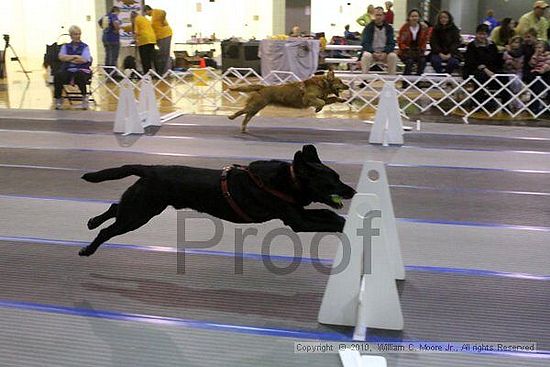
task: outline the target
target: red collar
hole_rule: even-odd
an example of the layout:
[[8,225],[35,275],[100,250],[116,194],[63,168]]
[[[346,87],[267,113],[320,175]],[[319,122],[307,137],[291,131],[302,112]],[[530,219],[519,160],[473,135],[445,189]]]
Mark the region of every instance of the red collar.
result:
[[[287,194],[269,187],[265,185],[261,179],[250,171],[247,166],[232,165],[234,166],[227,166],[223,168],[221,176],[221,190],[228,203],[237,215],[247,222],[254,222],[254,220],[245,213],[238,205],[232,197],[229,191],[227,176],[230,170],[234,169],[238,169],[246,172],[256,185],[259,188],[288,203],[295,204],[296,200],[291,196]],[[289,171],[292,185],[297,190],[301,189],[292,164],[289,167]]]

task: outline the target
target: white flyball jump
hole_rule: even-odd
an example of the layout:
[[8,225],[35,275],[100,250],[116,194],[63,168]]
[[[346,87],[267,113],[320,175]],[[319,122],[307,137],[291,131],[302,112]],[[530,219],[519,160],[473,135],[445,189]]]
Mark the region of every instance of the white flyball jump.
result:
[[162,126],[161,117],[157,106],[157,102],[154,89],[152,83],[151,77],[147,75],[143,77],[142,82],[141,89],[138,106],[138,109],[141,120],[142,125],[144,128],[150,126]]
[[385,83],[379,98],[379,102],[373,126],[370,133],[369,143],[374,144],[381,144],[385,146],[391,145],[401,145],[404,143],[403,138],[403,125],[396,91],[394,82],[385,82]]
[[134,86],[126,77],[120,84],[120,91],[113,132],[117,133],[121,133],[125,135],[134,134],[144,134],[144,127],[155,126],[162,126],[162,120],[157,105],[155,93],[150,76],[148,74],[142,78],[139,102],[136,102],[134,95]]
[[116,133],[121,133],[125,135],[132,134],[143,134],[144,130],[139,116],[137,104],[134,96],[133,85],[128,79],[124,79],[120,84],[120,91],[117,108],[113,131]]
[[404,280],[405,271],[401,255],[400,246],[384,163],[367,161],[363,167],[356,194],[353,198],[344,229],[344,235],[349,241],[338,248],[319,312],[318,321],[323,324],[355,326],[354,340],[366,340],[366,327],[394,330],[401,330],[405,327],[396,283],[396,279]]

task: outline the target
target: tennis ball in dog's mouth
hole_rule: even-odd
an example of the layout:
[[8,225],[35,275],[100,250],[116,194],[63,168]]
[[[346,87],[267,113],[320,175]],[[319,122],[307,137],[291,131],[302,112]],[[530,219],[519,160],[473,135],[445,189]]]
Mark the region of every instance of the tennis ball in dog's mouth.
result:
[[332,195],[331,196],[331,201],[336,204],[341,205],[342,205],[343,198],[341,196],[334,194]]

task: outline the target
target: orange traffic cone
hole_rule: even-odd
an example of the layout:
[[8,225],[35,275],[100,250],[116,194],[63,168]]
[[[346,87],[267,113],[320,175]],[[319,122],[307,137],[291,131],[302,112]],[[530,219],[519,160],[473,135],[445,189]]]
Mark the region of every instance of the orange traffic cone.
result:
[[206,68],[206,63],[204,58],[200,58],[199,65],[199,69],[195,70],[193,70],[193,73],[195,81],[195,85],[200,86],[204,86],[208,85],[204,82],[208,79],[207,70],[203,70]]

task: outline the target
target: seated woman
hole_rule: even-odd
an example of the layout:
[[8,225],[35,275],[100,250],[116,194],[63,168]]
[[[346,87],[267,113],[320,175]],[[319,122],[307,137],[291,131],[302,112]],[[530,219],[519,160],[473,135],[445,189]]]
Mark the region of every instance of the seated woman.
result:
[[[524,63],[523,42],[522,38],[519,36],[513,36],[510,40],[503,54],[503,69],[506,74],[513,74],[515,75],[510,77],[510,90],[515,93],[519,93],[522,87],[521,81],[523,76]],[[522,101],[516,97],[512,103],[513,109],[519,109],[523,107]]]
[[[451,74],[459,66],[458,49],[461,43],[460,31],[454,23],[452,15],[447,11],[441,11],[438,15],[436,24],[432,30],[430,42],[431,48],[431,65],[437,73],[444,73]],[[446,65],[442,65],[445,61]]]
[[[476,36],[474,40],[468,44],[465,56],[465,60],[463,78],[466,79],[470,76],[472,76],[481,83],[484,83],[501,70],[503,62],[502,56],[500,55],[496,46],[488,37],[489,33],[489,27],[485,24],[479,24],[476,29]],[[487,93],[483,90],[488,89],[498,89],[498,83],[491,83],[482,87],[475,93],[473,97],[476,102],[480,104],[487,100]],[[505,100],[505,94],[498,95]],[[490,106],[494,105],[494,101],[491,101]],[[508,81],[503,80],[504,84]]]
[[54,87],[55,109],[61,109],[62,105],[62,95],[63,85],[72,83],[73,82],[77,85],[83,96],[82,101],[82,109],[88,109],[88,98],[86,86],[91,76],[91,70],[90,68],[92,59],[88,45],[84,43],[80,40],[81,36],[81,30],[78,26],[74,25],[69,28],[69,34],[71,38],[71,42],[63,45],[59,53],[59,59],[62,63],[60,70],[54,76]]
[[[525,79],[527,83],[530,83],[530,89],[533,94],[542,98],[546,98],[546,88],[544,83],[550,84],[550,54],[547,43],[544,41],[540,40],[535,42],[534,53],[528,62],[530,69],[528,74]],[[534,113],[538,113],[547,105],[542,105],[540,101],[536,99],[529,107]]]
[[495,44],[500,52],[504,52],[508,44],[510,39],[514,36],[515,32],[513,26],[513,22],[511,18],[503,18],[500,25],[493,29],[490,35],[491,39]]
[[428,28],[424,23],[420,23],[420,13],[417,9],[413,9],[408,12],[407,21],[401,28],[398,35],[398,44],[399,48],[398,55],[405,65],[404,75],[412,75],[413,66],[416,65],[417,76],[423,73],[425,65],[425,52],[428,39]]

